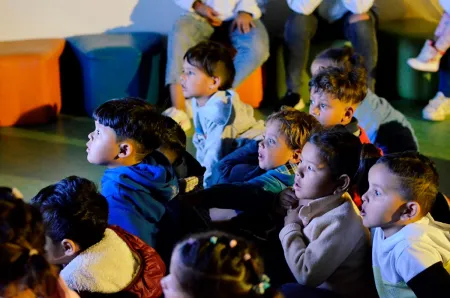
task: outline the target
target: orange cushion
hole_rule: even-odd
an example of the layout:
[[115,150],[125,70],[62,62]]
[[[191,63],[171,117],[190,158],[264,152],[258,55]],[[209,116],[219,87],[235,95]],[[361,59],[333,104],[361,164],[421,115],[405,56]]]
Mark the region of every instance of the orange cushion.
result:
[[244,102],[250,105],[255,108],[258,108],[263,98],[263,82],[262,67],[258,67],[248,78],[245,79],[243,83],[236,88],[236,90],[240,96],[240,99]]
[[59,57],[64,49],[65,41],[62,39],[44,39],[38,40],[0,42],[0,126],[5,126],[43,123],[53,119],[58,115],[61,105],[59,63]]

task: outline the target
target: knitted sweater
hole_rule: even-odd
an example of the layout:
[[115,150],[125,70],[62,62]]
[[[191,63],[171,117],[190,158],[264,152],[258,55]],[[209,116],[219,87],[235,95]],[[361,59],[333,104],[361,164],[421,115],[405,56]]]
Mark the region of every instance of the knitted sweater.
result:
[[349,194],[333,195],[317,199],[300,209],[299,216],[305,228],[296,223],[287,225],[278,233],[283,247],[286,260],[295,278],[300,284],[327,289],[346,297],[377,297],[370,268],[370,243],[368,230],[363,226],[361,218]]

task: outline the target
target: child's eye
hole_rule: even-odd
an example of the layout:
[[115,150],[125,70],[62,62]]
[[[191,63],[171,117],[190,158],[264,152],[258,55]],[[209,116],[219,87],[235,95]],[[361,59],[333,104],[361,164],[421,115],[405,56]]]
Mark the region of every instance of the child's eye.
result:
[[313,168],[310,166],[309,166],[306,168],[310,171],[313,171]]
[[314,105],[315,101],[311,99],[310,102],[311,105]]
[[324,104],[320,104],[320,108],[323,109],[327,108],[326,107],[326,105]]
[[374,190],[374,194],[377,196],[380,196],[381,194],[378,190]]
[[100,133],[100,131],[98,130],[96,130],[96,134],[99,135]]
[[270,139],[268,140],[269,144],[273,145],[271,144],[275,144],[275,141],[273,139]]

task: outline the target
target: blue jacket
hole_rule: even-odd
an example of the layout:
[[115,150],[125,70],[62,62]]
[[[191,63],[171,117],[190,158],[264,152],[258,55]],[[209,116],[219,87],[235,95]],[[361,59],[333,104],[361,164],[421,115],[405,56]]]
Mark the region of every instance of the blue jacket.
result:
[[258,142],[253,140],[247,143],[226,156],[217,164],[212,178],[213,184],[224,184],[228,183],[257,185],[267,191],[275,193],[281,192],[284,189],[293,185],[296,168],[296,165],[289,164],[283,165],[275,169],[267,171],[264,170],[259,167],[258,158]]
[[131,166],[124,166],[106,170],[102,179],[102,193],[107,199],[109,206],[109,224],[119,226],[128,232],[139,237],[150,246],[155,247],[155,240],[158,229],[158,225],[166,210],[165,204],[178,194],[178,184],[171,165],[167,159],[162,153],[155,151],[144,159],[141,163]]

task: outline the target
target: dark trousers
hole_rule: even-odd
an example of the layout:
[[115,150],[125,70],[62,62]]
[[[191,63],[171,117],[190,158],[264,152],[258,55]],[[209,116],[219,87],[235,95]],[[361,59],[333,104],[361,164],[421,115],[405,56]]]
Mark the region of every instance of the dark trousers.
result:
[[[377,17],[371,10],[369,13],[370,18],[367,20],[350,23],[349,19],[352,14],[348,13],[338,20],[330,24],[316,14],[305,15],[294,13],[289,17],[285,25],[285,32],[284,36],[287,53],[285,57],[285,65],[288,90],[295,92],[309,82],[303,82],[301,76],[308,63],[311,41],[313,38],[318,39],[323,39],[324,35],[336,39],[344,37],[350,41],[357,52],[361,54],[364,58],[368,74],[368,85],[371,90],[375,91],[375,70],[378,58],[378,47],[376,33]],[[315,36],[317,31],[319,36]]]

